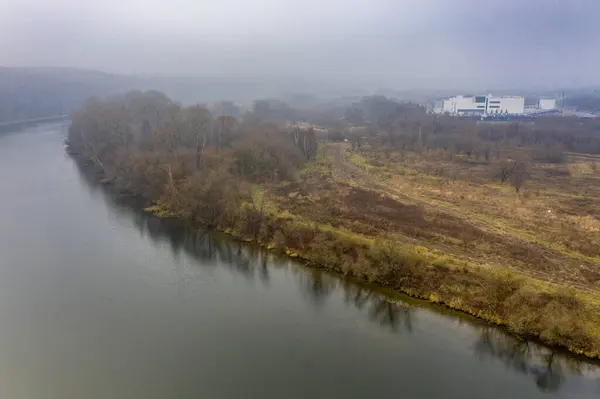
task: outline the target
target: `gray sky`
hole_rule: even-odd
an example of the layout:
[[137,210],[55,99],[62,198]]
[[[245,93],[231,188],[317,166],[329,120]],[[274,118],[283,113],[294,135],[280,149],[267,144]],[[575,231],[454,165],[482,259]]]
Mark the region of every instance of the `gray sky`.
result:
[[358,86],[388,86],[399,88],[498,87],[581,85],[600,84],[600,0],[0,0],[0,64],[7,66],[69,66],[132,74],[239,75],[287,75],[308,76]]

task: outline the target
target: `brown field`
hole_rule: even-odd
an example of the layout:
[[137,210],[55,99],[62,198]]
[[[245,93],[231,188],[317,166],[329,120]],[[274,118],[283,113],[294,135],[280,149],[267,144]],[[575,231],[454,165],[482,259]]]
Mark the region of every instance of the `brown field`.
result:
[[[547,342],[564,345],[576,351],[595,355],[600,337],[600,172],[595,167],[596,157],[570,154],[564,164],[534,164],[529,172],[529,177],[519,193],[508,183],[492,177],[495,164],[469,160],[459,154],[443,159],[439,151],[384,153],[365,146],[360,150],[352,151],[348,143],[327,143],[322,145],[317,159],[306,168],[295,182],[281,184],[268,190],[269,212],[279,219],[297,225],[307,225],[367,248],[375,247],[382,237],[404,247],[414,257],[418,272],[409,272],[410,278],[374,275],[371,279],[417,296],[428,298],[508,326],[515,332],[539,336]],[[347,246],[338,257],[351,256],[353,265],[332,268],[345,273],[371,276],[360,256]],[[307,250],[288,240],[285,247],[314,259],[314,245]],[[567,325],[575,326],[577,338],[564,339],[574,331],[558,331]],[[331,264],[331,258],[325,257],[324,264]]]
[[570,162],[563,165],[535,165],[526,186],[518,195],[508,183],[495,182],[489,178],[489,165],[464,161],[459,158],[441,162],[436,154],[392,154],[386,158],[367,149],[351,153],[347,144],[326,144],[322,150],[320,159],[299,181],[278,187],[273,200],[279,207],[301,217],[372,238],[385,234],[391,234],[444,255],[458,264],[468,263],[485,267],[508,268],[538,279],[594,290],[600,289],[600,171],[593,172],[590,157],[570,156]]

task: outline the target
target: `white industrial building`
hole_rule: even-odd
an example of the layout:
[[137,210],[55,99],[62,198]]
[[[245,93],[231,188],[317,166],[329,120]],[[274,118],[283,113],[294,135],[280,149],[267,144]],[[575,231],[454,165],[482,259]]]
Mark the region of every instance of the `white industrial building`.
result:
[[483,116],[496,114],[513,115],[521,115],[524,113],[525,103],[524,97],[514,96],[496,96],[488,95],[486,96],[456,96],[439,102],[434,108],[434,112],[439,113],[444,113],[461,116],[475,116],[479,115]]
[[538,104],[538,109],[541,110],[552,110],[556,108],[556,99],[552,98],[540,98]]

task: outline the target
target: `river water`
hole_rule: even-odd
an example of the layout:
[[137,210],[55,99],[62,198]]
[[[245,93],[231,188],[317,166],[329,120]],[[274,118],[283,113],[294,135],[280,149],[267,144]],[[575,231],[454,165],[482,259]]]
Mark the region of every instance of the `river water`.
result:
[[48,124],[0,135],[0,398],[52,399],[119,398],[135,399],[160,398],[447,398],[600,398],[599,366],[527,342],[519,341],[483,323],[400,296],[390,297],[374,288],[314,270],[216,234],[205,234],[143,214],[118,200],[84,174],[64,152],[65,124]]

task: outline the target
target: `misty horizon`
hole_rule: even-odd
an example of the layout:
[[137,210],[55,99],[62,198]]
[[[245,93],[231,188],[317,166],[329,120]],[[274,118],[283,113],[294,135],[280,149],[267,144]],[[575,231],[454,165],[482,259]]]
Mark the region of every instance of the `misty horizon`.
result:
[[175,0],[170,2],[129,0],[119,1],[84,0],[75,4],[66,0],[32,1],[0,5],[0,65],[11,67],[59,67],[78,68],[132,76],[191,77],[265,77],[306,79],[340,85],[372,89],[384,87],[407,90],[508,88],[519,87],[579,87],[600,84],[600,78],[596,71],[599,57],[594,50],[600,41],[600,27],[595,23],[600,13],[600,4],[592,1],[531,1],[525,3],[514,0],[478,2],[463,0],[448,2],[430,0],[421,2],[376,0],[372,2],[330,0],[317,6],[296,0],[277,2],[266,0],[241,1],[229,0],[213,4],[207,1]]

